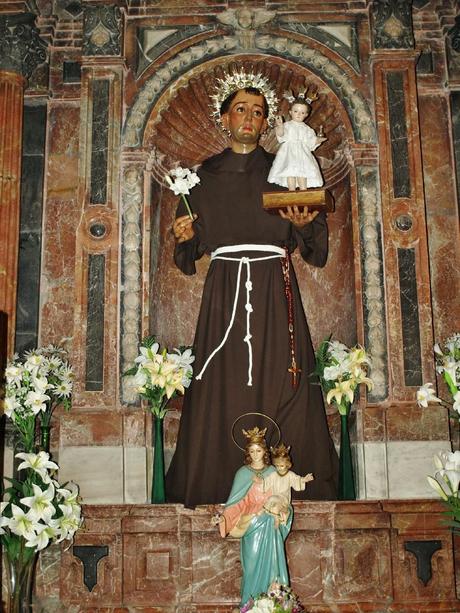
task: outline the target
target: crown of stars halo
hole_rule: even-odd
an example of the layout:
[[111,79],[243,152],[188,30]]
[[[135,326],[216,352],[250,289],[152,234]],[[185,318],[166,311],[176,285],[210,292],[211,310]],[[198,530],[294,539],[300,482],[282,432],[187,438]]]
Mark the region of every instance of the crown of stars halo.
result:
[[273,126],[278,107],[278,100],[274,89],[268,78],[259,73],[247,72],[241,70],[227,73],[223,79],[218,78],[215,93],[211,95],[212,105],[213,109],[212,116],[219,127],[224,128],[221,121],[220,110],[221,106],[225,99],[234,92],[243,89],[251,87],[259,90],[267,102],[268,108],[268,114],[267,121],[270,126]]

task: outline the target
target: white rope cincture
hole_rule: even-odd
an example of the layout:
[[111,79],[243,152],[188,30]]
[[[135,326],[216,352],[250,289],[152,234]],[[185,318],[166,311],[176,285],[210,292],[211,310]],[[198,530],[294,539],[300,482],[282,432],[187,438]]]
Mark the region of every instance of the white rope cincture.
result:
[[[263,261],[279,257],[284,257],[286,252],[283,248],[271,245],[242,244],[244,245],[227,246],[216,249],[211,255],[211,260],[217,259],[238,262],[238,267],[235,294],[231,316],[229,324],[221,342],[212,352],[208,357],[201,370],[195,378],[200,381],[207,367],[213,358],[225,344],[232,328],[235,320],[241,281],[241,276],[243,264],[246,266],[246,280],[245,284],[246,292],[246,301],[245,305],[246,313],[246,333],[244,340],[248,348],[248,380],[247,385],[252,386],[253,353],[251,340],[252,336],[250,330],[250,322],[253,309],[250,299],[250,294],[253,288],[251,278],[251,273],[250,266],[251,262]],[[268,251],[277,255],[272,255],[253,258],[245,257],[226,257],[221,254],[228,253],[234,253],[240,251]]]

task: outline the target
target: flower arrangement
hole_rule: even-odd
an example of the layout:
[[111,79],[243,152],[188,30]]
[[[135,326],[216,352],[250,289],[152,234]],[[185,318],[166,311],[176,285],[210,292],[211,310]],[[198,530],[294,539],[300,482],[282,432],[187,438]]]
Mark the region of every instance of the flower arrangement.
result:
[[[443,345],[436,343],[434,347],[436,370],[443,378],[452,397],[452,402],[447,401],[436,396],[433,384],[429,382],[422,385],[417,391],[416,396],[417,404],[423,408],[427,408],[429,403],[438,403],[446,407],[452,417],[460,421],[460,333],[456,333],[445,341]],[[455,531],[460,531],[460,496],[459,492],[460,474],[460,451],[451,452],[443,451],[434,456],[433,460],[436,470],[434,476],[427,476],[428,483],[440,497],[447,508],[446,514],[450,518],[446,523]]]
[[290,587],[275,583],[269,588],[268,593],[259,595],[257,598],[249,600],[245,605],[240,608],[240,613],[304,613],[304,608],[300,603],[298,598]]
[[43,446],[43,434],[45,425],[49,428],[52,413],[57,405],[62,404],[66,410],[70,410],[73,376],[72,370],[65,358],[66,354],[63,349],[51,345],[26,352],[22,358],[14,356],[5,369],[5,397],[3,402],[5,414],[12,422],[18,446],[22,450],[14,456],[22,461],[19,465],[17,478],[3,478],[11,485],[3,491],[4,498],[0,505],[0,539],[6,557],[10,591],[9,598],[9,609],[15,613],[23,610],[24,602],[30,598],[30,583],[36,553],[47,547],[50,543],[71,540],[82,522],[78,485],[71,483],[61,486],[53,476],[58,467],[44,449],[36,452],[35,441],[38,420],[41,425]]
[[430,402],[440,403],[448,408],[453,410],[452,416],[460,420],[460,333],[456,333],[448,338],[442,347],[439,343],[434,345],[434,349],[437,373],[442,375],[452,397],[452,402],[448,402],[436,396],[432,383],[424,383],[418,390],[416,395],[418,406],[426,408]]
[[163,418],[166,414],[168,401],[179,393],[183,394],[190,384],[193,372],[192,364],[195,359],[190,348],[175,349],[169,354],[167,348],[161,348],[154,336],[148,336],[142,340],[140,347],[140,354],[135,360],[135,365],[125,372],[125,376],[132,376],[137,390],[141,397],[148,401],[150,410],[155,417]]
[[31,581],[36,554],[53,542],[59,543],[65,540],[72,541],[75,533],[82,524],[82,518],[78,486],[72,482],[61,486],[53,477],[53,473],[58,469],[58,465],[51,461],[48,453],[41,451],[37,453],[17,453],[15,457],[23,461],[18,465],[19,479],[4,479],[12,484],[3,492],[8,498],[0,503],[0,538],[5,556],[9,590],[9,610],[13,613],[19,613],[25,609],[25,602],[30,600]]
[[148,401],[149,409],[154,417],[154,448],[151,503],[165,503],[164,463],[163,444],[163,419],[167,412],[167,402],[179,393],[183,394],[190,384],[193,371],[192,364],[195,358],[192,354],[191,348],[175,349],[169,353],[167,348],[161,348],[154,336],[148,336],[142,340],[140,347],[140,354],[135,360],[135,365],[124,373],[124,376],[132,376],[137,391],[141,397]]
[[60,542],[64,540],[71,540],[82,522],[81,509],[78,496],[79,492],[77,485],[71,482],[62,487],[52,476],[59,466],[50,460],[48,453],[41,451],[37,453],[17,453],[15,457],[23,460],[18,467],[18,471],[23,471],[21,480],[5,478],[12,485],[4,491],[8,499],[0,503],[0,538],[6,549],[9,557],[13,560],[25,554],[24,547],[30,550],[30,555],[45,548],[51,542]]
[[191,188],[200,183],[200,179],[196,173],[189,169],[178,166],[170,171],[169,174],[165,175],[165,180],[167,181],[169,188],[173,191],[175,195],[180,195],[183,200],[190,219],[194,219],[189,203],[186,197],[190,192]]
[[33,451],[35,439],[36,418],[38,415],[42,426],[49,426],[52,414],[56,406],[60,404],[68,411],[71,407],[71,400],[73,376],[72,369],[65,358],[66,352],[62,349],[53,345],[49,346],[35,349],[25,353],[22,359],[16,356],[7,365],[5,372],[6,385],[5,389],[4,412],[12,421],[26,451]]
[[460,451],[450,452],[445,451],[435,455],[433,459],[436,471],[434,476],[427,476],[428,483],[436,492],[441,498],[448,510],[446,512],[450,519],[446,523],[455,531],[460,531],[460,495],[459,491],[460,475]]
[[327,403],[336,405],[341,415],[347,415],[354,398],[356,390],[360,384],[365,384],[370,391],[373,386],[372,380],[367,377],[367,368],[371,362],[363,347],[357,346],[350,349],[341,342],[333,340],[329,337],[322,342],[315,355],[316,361],[315,373],[319,378],[321,386],[326,395]]

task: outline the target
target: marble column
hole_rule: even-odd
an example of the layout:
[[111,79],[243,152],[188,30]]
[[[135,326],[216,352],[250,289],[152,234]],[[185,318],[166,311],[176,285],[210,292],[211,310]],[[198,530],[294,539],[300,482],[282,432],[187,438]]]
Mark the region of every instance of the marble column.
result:
[[0,226],[0,309],[8,315],[8,354],[12,355],[14,348],[16,309],[17,269],[19,237],[22,131],[24,89],[28,78],[36,66],[46,60],[45,43],[40,39],[35,24],[35,15],[29,13],[0,16],[0,37],[2,44],[0,51],[0,123],[2,127],[0,135],[0,209],[3,222]]

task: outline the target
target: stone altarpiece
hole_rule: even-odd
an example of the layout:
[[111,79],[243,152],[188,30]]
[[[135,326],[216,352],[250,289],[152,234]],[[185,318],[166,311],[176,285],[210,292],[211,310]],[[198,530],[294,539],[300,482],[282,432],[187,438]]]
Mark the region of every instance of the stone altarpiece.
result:
[[[352,434],[359,502],[297,503],[295,526],[287,546],[293,585],[311,611],[351,610],[361,602],[372,611],[453,611],[457,607],[452,538],[439,522],[440,507],[425,484],[433,453],[450,448],[449,424],[444,408],[417,409],[414,392],[421,383],[435,380],[431,345],[458,329],[458,212],[456,186],[459,163],[459,82],[458,5],[452,0],[365,0],[318,2],[190,2],[137,0],[36,2],[28,19],[40,37],[33,47],[38,59],[27,74],[6,62],[7,52],[0,48],[0,87],[21,88],[16,102],[3,105],[18,121],[1,120],[14,135],[2,139],[2,186],[12,226],[1,226],[1,264],[9,279],[16,279],[14,254],[19,250],[19,288],[5,290],[12,339],[17,309],[16,348],[51,342],[67,346],[77,375],[72,412],[55,417],[52,442],[62,481],[71,478],[80,484],[87,521],[75,544],[80,550],[61,552],[55,547],[42,554],[36,597],[45,611],[226,611],[238,598],[239,565],[236,541],[221,541],[209,523],[212,508],[188,511],[174,505],[146,506],[151,462],[151,424],[122,373],[134,360],[140,338],[150,330],[169,345],[191,343],[207,261],[200,261],[195,278],[185,278],[172,266],[174,195],[164,187],[164,172],[177,161],[191,167],[227,145],[226,137],[217,131],[209,117],[208,96],[214,78],[233,65],[253,66],[275,81],[279,92],[306,82],[320,93],[309,121],[315,130],[322,124],[328,140],[317,153],[337,210],[330,218],[330,257],[326,268],[314,271],[293,257],[314,343],[330,334],[347,343],[361,342],[372,353],[373,392],[361,398],[353,414]],[[7,168],[9,142],[15,142],[15,160],[21,155],[20,108],[24,104],[22,168],[30,158],[36,162],[30,178],[39,180],[30,203],[27,177]],[[31,7],[11,0],[0,7],[0,26],[11,28]],[[181,404],[176,401],[166,421],[167,458],[173,451]],[[433,576],[422,576],[413,543],[436,543],[424,563]],[[33,234],[39,266],[31,279],[24,245]],[[338,439],[336,414],[327,415],[334,438]],[[33,309],[26,286],[41,294]],[[19,184],[22,191],[20,237],[18,242]],[[272,134],[262,144],[271,151],[277,147]],[[37,138],[32,122],[41,123],[44,137]],[[97,567],[82,563],[85,558],[98,558]]]

